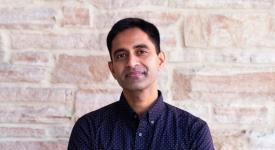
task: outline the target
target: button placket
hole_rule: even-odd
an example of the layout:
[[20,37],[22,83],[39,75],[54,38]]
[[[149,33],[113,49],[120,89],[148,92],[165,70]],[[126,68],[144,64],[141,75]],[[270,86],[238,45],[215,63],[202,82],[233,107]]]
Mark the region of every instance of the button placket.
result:
[[147,123],[145,119],[143,118],[141,118],[139,122],[139,123],[138,127],[136,131],[135,144],[135,149],[143,149],[145,145],[146,135],[147,130],[148,126],[147,128]]

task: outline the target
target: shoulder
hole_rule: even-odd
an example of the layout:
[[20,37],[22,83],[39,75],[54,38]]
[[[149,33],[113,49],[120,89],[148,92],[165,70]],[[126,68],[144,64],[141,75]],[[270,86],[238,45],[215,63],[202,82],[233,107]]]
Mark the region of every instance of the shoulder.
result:
[[212,139],[208,125],[205,121],[198,117],[186,111],[171,105],[167,104],[166,107],[167,105],[168,115],[169,113],[170,117],[173,117],[173,120],[176,124],[177,131],[178,131],[184,135],[190,139],[190,143],[191,142],[197,143],[195,145],[199,143],[197,142],[203,141],[202,143],[206,144],[211,146],[212,142]]
[[91,124],[95,125],[100,124],[103,120],[110,119],[114,117],[118,108],[117,109],[118,102],[113,102],[115,103],[110,104],[99,109],[88,113],[84,115],[77,120],[76,124],[87,124],[91,125]]
[[177,107],[171,105],[167,103],[166,103],[168,114],[169,115],[175,119],[178,125],[178,127],[188,127],[190,131],[191,130],[200,130],[198,129],[204,126],[207,126],[207,123],[205,121],[198,117],[192,114],[191,113]]
[[96,148],[95,147],[96,143],[95,139],[98,128],[103,121],[108,120],[108,116],[110,117],[112,114],[114,117],[114,112],[116,109],[117,102],[116,102],[102,108],[86,114],[78,119],[75,124],[72,130],[70,138],[69,143],[68,149],[98,149]]

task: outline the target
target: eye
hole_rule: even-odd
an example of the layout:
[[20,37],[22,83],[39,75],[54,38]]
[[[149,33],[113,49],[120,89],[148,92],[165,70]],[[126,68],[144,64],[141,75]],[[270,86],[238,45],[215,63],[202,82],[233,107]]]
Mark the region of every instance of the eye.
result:
[[120,60],[126,57],[127,56],[125,52],[119,52],[115,54],[115,58],[116,60]]
[[143,55],[147,53],[147,51],[143,49],[138,49],[136,52],[136,53],[138,56]]

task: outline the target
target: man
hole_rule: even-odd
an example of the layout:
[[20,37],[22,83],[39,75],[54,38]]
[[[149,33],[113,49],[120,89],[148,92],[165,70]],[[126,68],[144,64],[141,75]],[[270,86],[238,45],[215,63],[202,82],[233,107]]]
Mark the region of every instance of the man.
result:
[[107,46],[110,54],[111,60],[108,64],[113,77],[116,79],[123,90],[119,101],[87,114],[80,118],[76,123],[72,131],[68,147],[69,150],[96,150],[100,149],[117,150],[130,150],[132,149],[139,150],[214,150],[211,136],[206,122],[180,109],[170,105],[164,102],[161,92],[157,88],[157,76],[159,71],[163,66],[165,62],[165,55],[160,49],[160,39],[158,29],[152,24],[144,20],[137,18],[127,18],[119,21],[113,26],[107,37]]

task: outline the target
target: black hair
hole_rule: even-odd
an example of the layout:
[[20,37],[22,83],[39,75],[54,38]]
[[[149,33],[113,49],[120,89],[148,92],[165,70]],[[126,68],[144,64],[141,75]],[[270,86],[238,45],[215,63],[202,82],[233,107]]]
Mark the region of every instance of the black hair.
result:
[[159,54],[160,52],[160,37],[159,32],[156,26],[153,24],[142,19],[138,18],[124,18],[115,23],[109,32],[107,38],[107,45],[111,60],[112,60],[112,42],[116,35],[125,30],[130,28],[134,28],[136,27],[140,29],[147,34],[150,39],[155,46],[156,50],[156,53]]

